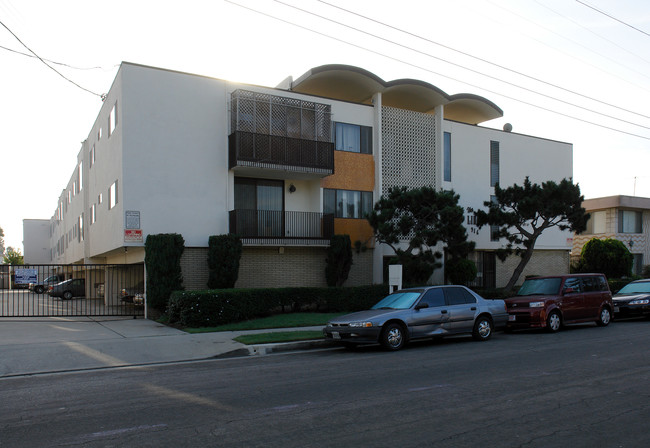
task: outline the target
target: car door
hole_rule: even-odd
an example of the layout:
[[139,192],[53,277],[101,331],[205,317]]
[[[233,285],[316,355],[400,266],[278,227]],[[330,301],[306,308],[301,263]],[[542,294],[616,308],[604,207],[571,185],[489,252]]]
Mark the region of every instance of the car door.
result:
[[72,292],[75,297],[84,297],[85,295],[85,286],[84,288],[85,283],[83,279],[74,279],[71,283],[71,288]]
[[416,304],[412,313],[412,318],[410,324],[412,337],[425,337],[445,334],[447,330],[445,326],[450,321],[444,294],[442,288],[433,288],[426,291],[418,303]]
[[584,298],[584,305],[583,318],[596,319],[599,315],[600,306],[603,300],[603,293],[601,287],[600,277],[592,276],[594,277],[583,277],[583,284],[584,290],[583,294]]
[[448,305],[449,323],[449,331],[452,333],[463,333],[472,331],[475,317],[478,311],[478,305],[475,297],[464,288],[457,286],[449,286],[443,288],[445,293],[446,301]]
[[561,306],[560,304],[564,320],[567,321],[577,320],[585,318],[585,307],[582,280],[580,277],[567,277],[564,282],[562,289]]

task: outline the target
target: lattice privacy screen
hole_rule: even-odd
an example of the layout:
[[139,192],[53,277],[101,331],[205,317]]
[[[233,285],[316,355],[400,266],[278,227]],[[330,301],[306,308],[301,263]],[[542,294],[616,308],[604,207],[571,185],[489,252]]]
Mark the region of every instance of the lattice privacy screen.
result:
[[329,105],[244,90],[235,90],[231,96],[231,130],[316,141],[332,142],[331,109]]
[[391,186],[405,186],[411,188],[416,188],[427,185],[437,188],[435,175],[437,166],[436,125],[436,117],[433,115],[389,107],[382,107],[382,194],[386,193]]

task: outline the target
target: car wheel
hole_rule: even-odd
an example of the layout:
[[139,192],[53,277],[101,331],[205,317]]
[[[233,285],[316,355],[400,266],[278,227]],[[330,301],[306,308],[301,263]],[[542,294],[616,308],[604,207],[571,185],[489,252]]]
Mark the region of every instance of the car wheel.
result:
[[403,327],[397,323],[389,323],[383,330],[381,334],[381,343],[383,347],[389,350],[395,351],[400,349],[406,344],[405,335]]
[[487,316],[479,316],[474,325],[472,335],[474,340],[481,341],[485,341],[491,338],[492,332],[492,320]]
[[611,313],[608,307],[603,307],[603,308],[600,313],[598,320],[596,322],[598,326],[606,326],[610,323],[611,319]]
[[69,300],[73,298],[73,295],[71,291],[65,291],[62,296],[63,298],[64,299]]
[[34,291],[34,292],[38,294],[42,294],[44,291],[44,287],[39,285],[40,286],[35,286]]
[[559,331],[562,325],[561,318],[559,312],[553,311],[548,315],[546,323],[546,328],[548,332],[554,333]]

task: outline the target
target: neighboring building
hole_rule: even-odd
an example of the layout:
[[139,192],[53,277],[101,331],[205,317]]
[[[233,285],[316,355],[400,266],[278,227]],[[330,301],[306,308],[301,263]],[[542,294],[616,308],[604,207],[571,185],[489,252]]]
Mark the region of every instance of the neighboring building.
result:
[[[374,244],[371,228],[363,216],[390,186],[426,186],[457,191],[467,212],[468,233],[478,246],[473,256],[480,269],[478,284],[497,287],[506,284],[517,261],[497,262],[493,252],[503,243],[492,240],[490,228],[476,229],[472,212],[493,196],[495,183],[505,186],[522,182],[527,175],[534,182],[572,178],[572,145],[478,126],[477,124],[503,116],[501,109],[487,99],[471,94],[449,95],[427,82],[408,79],[387,82],[365,70],[352,66],[328,65],[314,68],[296,80],[289,78],[276,88],[238,84],[217,79],[123,62],[98,116],[77,157],[77,163],[50,222],[50,260],[55,263],[144,263],[144,241],[149,234],[178,233],[184,237],[186,248],[182,262],[186,289],[205,288],[207,280],[207,248],[209,236],[232,232],[241,235],[244,245],[237,287],[324,286],[326,249],[332,234],[348,234],[369,249],[354,253],[354,263],[347,286],[382,282],[384,262],[392,254],[390,248]],[[537,274],[567,272],[571,234],[552,228],[539,239],[535,255],[525,273]],[[436,270],[432,282],[443,283],[442,270]]]
[[46,264],[51,262],[50,243],[50,220],[44,219],[23,219],[23,243],[24,251],[23,258],[25,264]]
[[650,198],[627,196],[618,195],[585,200],[582,205],[590,215],[586,231],[579,235],[574,236],[572,252],[572,259],[579,259],[583,246],[592,238],[606,239],[610,238],[619,240],[625,244],[634,257],[633,274],[642,275],[643,266],[650,260],[650,248],[649,244],[650,228]]

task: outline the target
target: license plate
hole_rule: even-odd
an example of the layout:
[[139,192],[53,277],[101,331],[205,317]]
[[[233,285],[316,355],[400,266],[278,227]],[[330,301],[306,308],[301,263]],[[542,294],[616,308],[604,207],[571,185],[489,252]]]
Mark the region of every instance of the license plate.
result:
[[514,315],[509,315],[508,320],[511,322],[516,321],[516,316]]
[[332,332],[332,335],[333,339],[341,339],[340,333],[338,332]]

